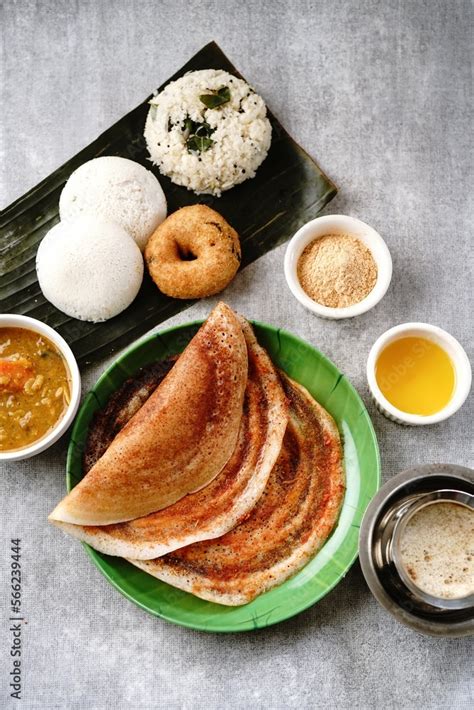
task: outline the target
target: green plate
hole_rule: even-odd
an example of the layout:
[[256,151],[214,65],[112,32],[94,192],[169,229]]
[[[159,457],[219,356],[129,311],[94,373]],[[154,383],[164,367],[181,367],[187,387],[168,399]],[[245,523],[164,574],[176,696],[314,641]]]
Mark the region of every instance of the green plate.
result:
[[[346,482],[346,494],[337,527],[322,549],[301,571],[281,585],[260,596],[250,603],[239,607],[226,607],[202,600],[159,581],[120,558],[107,556],[85,546],[93,562],[110,582],[127,598],[150,613],[186,627],[213,632],[233,632],[265,627],[286,619],[314,604],[328,593],[346,573],[357,557],[359,527],[366,508],[380,485],[380,462],[377,442],[370,418],[357,392],[336,366],[316,349],[292,334],[265,324],[253,323],[258,340],[268,351],[274,363],[302,385],[329,411],[336,421],[343,439]],[[82,455],[89,425],[95,412],[104,407],[109,398],[125,381],[142,367],[181,351],[197,331],[202,320],[166,330],[148,337],[129,349],[103,374],[85,400],[76,420],[68,453],[67,470],[68,491],[82,479]]]

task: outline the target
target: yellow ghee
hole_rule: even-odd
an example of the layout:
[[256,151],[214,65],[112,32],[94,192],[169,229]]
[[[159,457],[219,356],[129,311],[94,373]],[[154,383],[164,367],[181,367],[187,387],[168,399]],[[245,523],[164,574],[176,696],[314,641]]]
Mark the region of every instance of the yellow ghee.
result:
[[449,402],[455,389],[455,371],[452,361],[444,349],[429,339],[420,337],[402,337],[388,344],[379,356],[376,365],[376,379],[381,392],[392,405],[404,412],[426,416],[440,412]]

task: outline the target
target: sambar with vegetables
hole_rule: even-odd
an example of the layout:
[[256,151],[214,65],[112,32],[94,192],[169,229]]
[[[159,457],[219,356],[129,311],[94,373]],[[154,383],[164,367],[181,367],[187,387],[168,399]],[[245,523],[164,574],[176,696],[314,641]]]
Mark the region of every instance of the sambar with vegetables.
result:
[[66,362],[58,348],[45,336],[28,329],[15,327],[0,328],[0,451],[12,451],[27,447],[42,438],[52,430],[64,414],[70,401],[71,388],[70,375]]

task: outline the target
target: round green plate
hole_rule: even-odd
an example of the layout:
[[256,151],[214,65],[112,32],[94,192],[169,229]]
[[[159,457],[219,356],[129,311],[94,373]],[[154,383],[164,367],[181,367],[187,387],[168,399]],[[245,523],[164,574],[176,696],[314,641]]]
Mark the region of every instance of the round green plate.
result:
[[[333,415],[343,439],[346,482],[346,494],[337,527],[318,554],[298,573],[284,583],[243,606],[227,607],[207,602],[159,581],[120,558],[103,555],[85,545],[93,562],[110,582],[127,598],[150,613],[180,625],[212,632],[233,632],[265,627],[286,619],[314,604],[329,592],[346,573],[357,556],[359,527],[366,508],[380,485],[380,462],[377,442],[370,418],[357,392],[331,361],[310,345],[289,333],[264,324],[254,323],[257,339],[268,351],[274,363],[306,388]],[[202,322],[194,322],[155,334],[131,347],[103,374],[91,392],[87,395],[76,420],[68,453],[67,470],[68,491],[82,479],[82,455],[89,425],[95,412],[104,407],[111,394],[142,367],[181,351],[197,331]]]

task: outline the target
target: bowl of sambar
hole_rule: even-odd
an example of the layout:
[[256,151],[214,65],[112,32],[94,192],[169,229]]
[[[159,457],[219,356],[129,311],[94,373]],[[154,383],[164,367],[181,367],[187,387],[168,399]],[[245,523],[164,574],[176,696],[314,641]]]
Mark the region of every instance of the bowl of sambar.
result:
[[41,452],[57,441],[70,425],[77,411],[81,392],[81,378],[75,357],[65,340],[50,326],[30,317],[12,314],[0,314],[0,460],[19,460],[28,458]]

